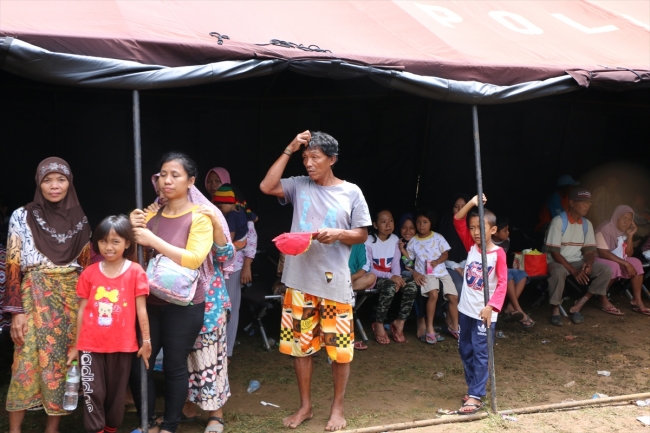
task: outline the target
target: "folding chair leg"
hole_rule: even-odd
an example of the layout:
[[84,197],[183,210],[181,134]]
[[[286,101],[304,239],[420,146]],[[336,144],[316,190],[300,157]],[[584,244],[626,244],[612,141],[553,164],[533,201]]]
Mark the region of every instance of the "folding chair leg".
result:
[[567,317],[568,317],[568,315],[564,309],[562,305],[559,305],[559,309],[562,316]]
[[359,333],[363,342],[366,343],[368,342],[368,338],[364,330],[361,322],[359,318],[357,317],[355,320],[356,325],[357,329],[356,331]]
[[265,329],[262,323],[261,318],[258,317],[257,320],[259,329],[264,343],[264,346],[268,352],[269,350],[270,352],[271,348],[265,332]]
[[629,289],[625,289],[625,293],[628,298],[630,301],[633,300],[633,296],[630,292]]

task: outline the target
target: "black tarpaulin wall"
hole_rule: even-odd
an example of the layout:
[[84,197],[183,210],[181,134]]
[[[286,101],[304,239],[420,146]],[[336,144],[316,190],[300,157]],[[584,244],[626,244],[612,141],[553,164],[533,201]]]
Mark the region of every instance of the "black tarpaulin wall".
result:
[[[234,183],[241,187],[260,219],[259,227],[263,247],[277,233],[289,229],[291,209],[260,193],[258,184],[271,164],[297,132],[307,129],[328,131],[340,141],[342,158],[335,168],[336,175],[360,185],[373,209],[389,206],[396,214],[413,207],[419,177],[419,204],[448,212],[455,191],[475,192],[471,120],[471,106],[429,100],[388,89],[367,78],[340,81],[285,72],[245,80],[175,89],[141,91],[143,173],[157,172],[156,161],[167,150],[183,150],[199,161],[201,177],[197,182],[203,190],[203,176],[210,167],[223,166],[229,169]],[[648,90],[618,93],[583,91],[512,104],[479,107],[485,192],[490,199],[489,207],[502,214],[506,212],[517,226],[533,229],[541,204],[560,173],[569,173],[577,178],[598,165],[617,159],[647,166],[650,107]],[[0,76],[3,162],[0,183],[10,186],[1,193],[13,208],[32,200],[35,185],[32,180],[37,162],[53,154],[68,159],[74,171],[76,189],[93,225],[108,214],[127,212],[134,207],[133,145],[131,91],[125,90],[98,90],[73,88],[39,83],[4,73]],[[298,157],[294,157],[286,173],[292,175],[305,174]],[[153,190],[146,178],[144,183],[145,203],[153,199]]]

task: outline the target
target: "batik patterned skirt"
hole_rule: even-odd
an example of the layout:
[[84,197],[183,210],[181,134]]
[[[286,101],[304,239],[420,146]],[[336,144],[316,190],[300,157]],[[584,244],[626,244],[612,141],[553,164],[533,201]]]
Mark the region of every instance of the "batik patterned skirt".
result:
[[27,331],[25,335],[25,343],[21,346],[15,346],[12,376],[7,397],[6,406],[7,411],[19,411],[43,406],[48,415],[65,415],[70,413],[62,408],[65,384],[67,353],[75,341],[78,300],[76,289],[78,274],[76,269],[69,267],[29,271],[24,275],[21,286],[23,306],[27,320]]
[[224,323],[212,332],[199,335],[188,358],[189,382],[189,393],[188,400],[198,405],[204,411],[214,411],[220,409],[231,395],[228,378],[227,361],[226,314],[225,311],[220,323]]

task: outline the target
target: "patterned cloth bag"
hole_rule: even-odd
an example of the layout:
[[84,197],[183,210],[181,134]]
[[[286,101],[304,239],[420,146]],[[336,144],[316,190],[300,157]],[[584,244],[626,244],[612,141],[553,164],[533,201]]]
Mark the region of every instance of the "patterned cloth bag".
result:
[[[158,254],[152,249],[146,273],[149,281],[150,293],[163,300],[177,305],[186,306],[190,304],[196,292],[199,274],[199,270],[194,270],[181,266],[162,254]],[[152,233],[157,234],[159,220],[161,217],[162,207],[155,217]]]

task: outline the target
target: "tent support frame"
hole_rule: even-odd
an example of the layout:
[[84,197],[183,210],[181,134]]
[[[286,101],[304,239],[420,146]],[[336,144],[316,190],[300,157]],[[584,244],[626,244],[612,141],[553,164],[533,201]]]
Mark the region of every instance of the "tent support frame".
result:
[[[476,171],[477,189],[479,216],[481,222],[480,229],[482,269],[484,286],[484,302],[487,307],[490,298],[487,260],[487,253],[485,248],[487,235],[486,228],[484,223],[485,217],[483,198],[483,187],[480,144],[478,117],[477,105],[472,105],[473,133]],[[497,413],[497,405],[496,384],[494,360],[494,337],[491,329],[491,321],[487,321],[488,366],[491,395],[490,401],[492,413]]]
[[[133,90],[133,121],[134,143],[135,184],[136,194],[136,209],[143,209],[142,167],[141,139],[140,116],[140,99],[138,90]],[[141,361],[141,395],[140,399],[141,405],[141,426],[142,432],[148,432],[148,412],[147,371],[143,357]],[[140,265],[144,268],[144,254],[142,245],[138,245],[137,250],[137,258]],[[140,331],[139,340],[140,347],[142,345],[142,334]]]

